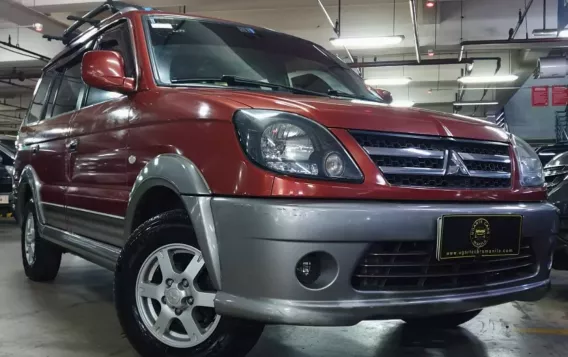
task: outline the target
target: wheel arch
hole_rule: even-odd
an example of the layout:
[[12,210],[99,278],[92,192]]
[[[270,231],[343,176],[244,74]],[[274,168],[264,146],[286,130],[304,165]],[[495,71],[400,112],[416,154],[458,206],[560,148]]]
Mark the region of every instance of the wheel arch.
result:
[[187,158],[176,154],[161,154],[149,161],[138,175],[131,191],[125,220],[124,233],[124,239],[127,240],[138,224],[137,213],[141,205],[148,204],[148,195],[155,190],[165,190],[174,194],[180,201],[189,216],[200,248],[204,257],[209,274],[215,289],[221,290],[220,267],[217,239],[215,232],[210,202],[211,198],[211,191],[205,179],[195,164]]
[[40,225],[45,224],[45,220],[43,210],[41,203],[40,194],[41,183],[39,180],[35,171],[31,165],[27,165],[22,171],[20,175],[20,179],[17,186],[17,190],[15,198],[15,211],[18,224],[22,225],[22,218],[23,211],[27,202],[30,198],[33,198]]

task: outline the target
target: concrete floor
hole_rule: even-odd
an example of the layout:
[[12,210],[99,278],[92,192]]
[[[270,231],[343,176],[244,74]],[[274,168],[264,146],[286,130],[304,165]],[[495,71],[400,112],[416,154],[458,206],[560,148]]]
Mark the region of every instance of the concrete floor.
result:
[[[347,328],[314,328],[275,326],[267,327],[263,336],[249,357],[313,357],[317,356],[328,357],[428,357],[543,356],[566,356],[568,349],[568,273],[554,272],[553,277],[554,288],[547,298],[537,303],[513,303],[485,310],[479,317],[455,331],[419,331],[407,329],[400,321],[366,322]],[[32,283],[24,277],[20,253],[20,233],[13,221],[0,219],[0,357],[9,356],[25,357],[29,356],[54,357],[137,356],[121,333],[115,314],[112,298],[112,273],[70,255],[65,255],[58,278],[51,284]]]

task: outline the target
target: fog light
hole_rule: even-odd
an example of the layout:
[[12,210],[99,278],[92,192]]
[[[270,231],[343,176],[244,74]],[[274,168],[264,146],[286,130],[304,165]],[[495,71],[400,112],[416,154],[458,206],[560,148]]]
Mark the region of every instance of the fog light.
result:
[[326,156],[324,163],[324,169],[326,174],[330,177],[340,177],[343,173],[345,169],[344,161],[340,155],[336,153],[331,153]]
[[299,260],[296,266],[296,276],[299,281],[305,286],[309,286],[315,283],[321,274],[321,262],[317,254],[318,253],[310,253]]

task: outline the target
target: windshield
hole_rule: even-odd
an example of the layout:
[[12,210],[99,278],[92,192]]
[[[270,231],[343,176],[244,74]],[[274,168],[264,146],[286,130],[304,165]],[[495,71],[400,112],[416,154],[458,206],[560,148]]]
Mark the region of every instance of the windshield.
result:
[[[368,89],[361,78],[335,56],[313,43],[287,35],[268,30],[185,17],[159,16],[147,16],[145,20],[150,52],[156,79],[160,85],[177,86],[202,85],[206,84],[230,87],[245,87],[250,90],[288,91],[299,94],[320,94],[380,101],[379,97]],[[270,87],[251,86],[250,81],[269,83]],[[223,77],[230,77],[249,81],[245,86],[242,81],[237,80],[225,81]],[[293,88],[304,91],[292,91]]]

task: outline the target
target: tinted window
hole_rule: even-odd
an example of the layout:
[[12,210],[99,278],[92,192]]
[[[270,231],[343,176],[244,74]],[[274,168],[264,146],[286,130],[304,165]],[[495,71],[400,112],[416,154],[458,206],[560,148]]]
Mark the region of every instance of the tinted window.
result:
[[61,81],[53,109],[53,116],[60,115],[75,110],[77,101],[81,91],[83,84],[81,77],[81,63],[78,61],[67,69],[64,74]]
[[17,152],[16,151],[15,142],[15,140],[7,139],[0,139],[0,145],[3,145],[9,151],[13,153]]
[[46,95],[55,72],[50,71],[45,73],[39,83],[33,100],[27,115],[26,123],[29,124],[34,123],[42,119],[42,114],[43,109],[46,99]]
[[47,107],[45,113],[44,119],[46,119],[51,118],[56,95],[60,86],[61,80],[61,76],[60,74],[56,74],[56,76],[53,80],[53,84],[47,101]]
[[7,166],[14,166],[14,161],[11,157],[7,155],[0,149],[0,156],[2,157],[2,161],[0,164],[0,165]]
[[[104,33],[98,43],[96,49],[114,51],[118,52],[123,56],[125,64],[125,73],[127,77],[135,77],[135,67],[133,54],[132,54],[130,38],[128,26],[124,23]],[[86,106],[117,98],[122,96],[122,94],[115,92],[110,92],[95,88],[89,88],[87,99],[85,104]]]

